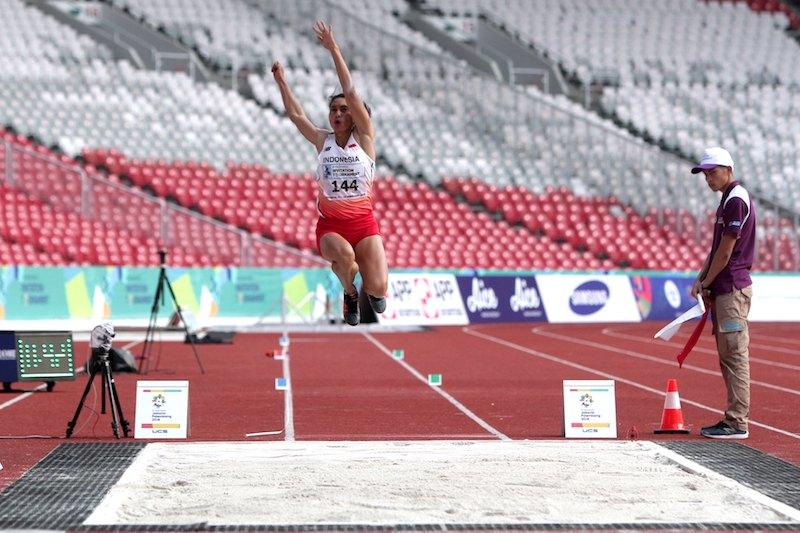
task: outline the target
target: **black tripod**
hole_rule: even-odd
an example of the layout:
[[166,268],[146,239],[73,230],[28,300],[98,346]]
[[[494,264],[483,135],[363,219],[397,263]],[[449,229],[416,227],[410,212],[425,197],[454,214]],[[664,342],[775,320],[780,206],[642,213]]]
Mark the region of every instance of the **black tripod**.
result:
[[[159,277],[153,303],[148,327],[143,344],[141,355],[139,357],[139,373],[146,374],[149,368],[149,359],[151,354],[156,328],[157,315],[160,307],[164,305],[165,286],[171,297],[177,313],[200,369],[201,373],[205,373],[204,369],[196,349],[193,338],[190,334],[174,292],[166,273],[166,251],[161,250],[158,252],[160,260],[160,268]],[[156,365],[156,370],[158,370],[158,361]]]
[[116,438],[120,438],[119,431],[121,425],[124,436],[128,438],[129,425],[124,416],[117,392],[109,358],[109,351],[102,348],[93,348],[89,364],[90,376],[72,420],[67,423],[66,438],[70,438],[74,430],[77,421],[96,374],[101,371],[103,375],[101,387],[101,413],[106,414],[106,392],[108,394],[112,417],[111,427]]

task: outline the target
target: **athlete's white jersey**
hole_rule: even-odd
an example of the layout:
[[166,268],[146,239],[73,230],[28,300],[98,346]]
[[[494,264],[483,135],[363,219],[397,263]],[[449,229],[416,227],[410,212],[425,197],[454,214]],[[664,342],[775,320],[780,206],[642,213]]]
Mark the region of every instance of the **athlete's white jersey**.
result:
[[316,177],[319,189],[317,202],[318,210],[322,216],[329,218],[346,219],[357,218],[372,211],[372,187],[375,171],[375,163],[356,141],[355,136],[351,134],[345,146],[341,147],[337,145],[334,134],[329,134],[318,156],[318,163]]

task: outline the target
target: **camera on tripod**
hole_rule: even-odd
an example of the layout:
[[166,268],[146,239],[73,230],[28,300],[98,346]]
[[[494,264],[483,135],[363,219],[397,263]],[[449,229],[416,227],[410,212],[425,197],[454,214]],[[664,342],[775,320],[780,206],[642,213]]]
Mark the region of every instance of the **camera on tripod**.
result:
[[112,344],[112,340],[116,334],[113,324],[107,322],[97,326],[91,331],[90,340],[91,355],[87,367],[87,372],[97,371],[102,364],[104,359],[108,359]]
[[94,378],[97,374],[101,374],[101,413],[106,414],[106,398],[108,398],[112,417],[111,427],[115,437],[120,438],[120,428],[124,436],[128,437],[129,425],[124,416],[117,391],[109,357],[112,341],[116,334],[114,327],[111,323],[103,323],[92,329],[90,336],[91,355],[87,363],[87,373],[89,378],[74,415],[67,425],[66,438],[71,437],[87,396],[91,389]]

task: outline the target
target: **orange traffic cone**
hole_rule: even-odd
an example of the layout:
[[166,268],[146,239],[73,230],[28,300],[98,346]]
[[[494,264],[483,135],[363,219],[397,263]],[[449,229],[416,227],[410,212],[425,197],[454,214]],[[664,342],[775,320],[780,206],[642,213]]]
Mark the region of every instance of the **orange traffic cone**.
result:
[[667,385],[667,390],[662,417],[661,427],[653,432],[657,434],[686,434],[691,431],[685,426],[682,414],[676,379],[669,379]]

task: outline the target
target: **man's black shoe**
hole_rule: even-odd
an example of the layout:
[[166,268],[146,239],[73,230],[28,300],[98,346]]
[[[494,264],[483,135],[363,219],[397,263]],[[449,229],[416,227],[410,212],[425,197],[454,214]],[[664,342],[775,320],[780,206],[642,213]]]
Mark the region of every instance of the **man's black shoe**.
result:
[[700,434],[705,437],[719,439],[747,439],[749,435],[748,431],[735,428],[723,421],[721,421],[715,425],[702,428]]

